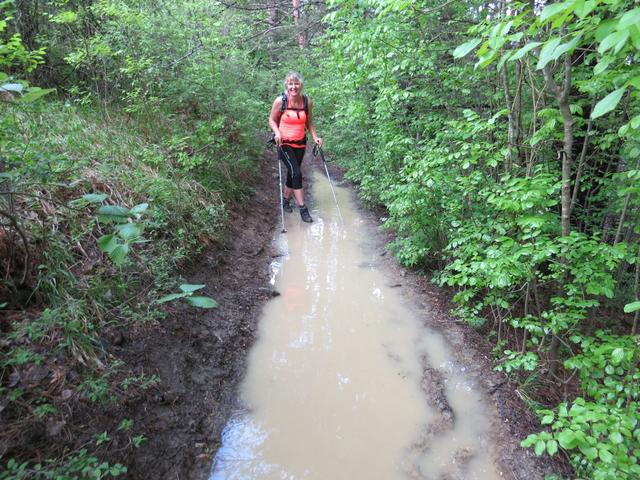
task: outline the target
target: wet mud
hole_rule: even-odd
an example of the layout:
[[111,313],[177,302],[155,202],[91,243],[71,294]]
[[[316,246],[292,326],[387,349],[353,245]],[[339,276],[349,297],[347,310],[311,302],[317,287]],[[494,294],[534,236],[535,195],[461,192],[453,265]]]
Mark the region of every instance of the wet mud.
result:
[[[191,283],[206,283],[207,293],[218,301],[220,308],[206,312],[174,306],[167,317],[152,331],[126,332],[121,352],[148,374],[159,374],[162,384],[123,409],[149,439],[129,460],[128,478],[145,479],[209,479],[213,459],[221,444],[223,429],[238,407],[238,388],[246,372],[248,353],[255,341],[259,318],[266,302],[279,294],[271,288],[269,264],[281,254],[273,245],[274,232],[280,228],[277,165],[273,157],[265,158],[263,171],[252,198],[233,214],[231,231],[225,244],[205,254],[184,276]],[[449,293],[435,287],[426,279],[400,267],[385,249],[391,234],[379,232],[372,240],[379,254],[375,262],[384,269],[390,287],[398,290],[414,307],[422,322],[443,337],[455,357],[454,364],[445,367],[462,370],[475,383],[492,414],[490,441],[497,446],[494,459],[504,479],[540,479],[562,467],[519,447],[519,441],[538,428],[536,420],[507,379],[492,369],[490,343],[476,331],[449,316]],[[421,387],[427,403],[439,416],[415,446],[416,450],[428,449],[438,441],[438,436],[455,428],[455,408],[450,403],[445,375],[437,359],[425,357]],[[441,480],[463,480],[474,453],[465,447],[451,453],[455,466],[440,475]],[[360,213],[374,229],[380,223],[378,214],[360,207]],[[340,172],[331,169],[332,177],[340,183]],[[307,160],[306,169],[322,167]]]

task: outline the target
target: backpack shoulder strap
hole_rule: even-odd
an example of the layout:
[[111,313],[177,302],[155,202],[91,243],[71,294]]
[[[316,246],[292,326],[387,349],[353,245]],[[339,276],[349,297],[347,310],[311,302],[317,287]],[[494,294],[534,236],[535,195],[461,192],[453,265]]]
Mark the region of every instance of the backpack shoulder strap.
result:
[[285,111],[287,107],[288,103],[288,98],[286,93],[282,93],[282,100],[280,110],[281,113]]
[[303,94],[303,106],[305,114],[308,114],[308,99],[307,95]]

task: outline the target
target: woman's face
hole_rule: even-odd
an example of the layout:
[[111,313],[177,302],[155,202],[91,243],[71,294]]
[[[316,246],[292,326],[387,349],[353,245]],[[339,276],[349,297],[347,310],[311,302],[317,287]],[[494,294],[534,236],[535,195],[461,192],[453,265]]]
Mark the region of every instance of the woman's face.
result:
[[286,87],[287,93],[291,96],[295,96],[299,95],[302,89],[302,84],[299,79],[295,78],[288,78],[286,82]]

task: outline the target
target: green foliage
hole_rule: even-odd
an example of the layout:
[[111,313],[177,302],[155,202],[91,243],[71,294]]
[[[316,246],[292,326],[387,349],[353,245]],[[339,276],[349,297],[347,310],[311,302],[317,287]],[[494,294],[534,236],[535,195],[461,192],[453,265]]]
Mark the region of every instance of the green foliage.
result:
[[23,347],[19,347],[12,350],[10,354],[5,357],[3,356],[2,365],[3,369],[8,367],[23,365],[31,363],[38,365],[41,364],[42,356],[28,348]]
[[206,286],[204,285],[181,284],[178,288],[182,291],[179,293],[175,293],[163,296],[156,302],[163,303],[182,298],[192,306],[202,308],[216,308],[218,305],[216,301],[209,297],[205,296],[197,296],[192,294]]
[[104,402],[113,398],[110,391],[110,386],[108,380],[108,374],[98,378],[86,378],[79,386],[80,392],[92,402]]
[[520,352],[515,352],[508,349],[504,351],[505,358],[501,360],[500,364],[496,366],[496,371],[503,371],[507,373],[510,373],[518,370],[533,371],[538,367],[539,357],[533,352],[527,352],[523,354]]
[[88,454],[88,450],[83,448],[71,455],[61,465],[55,462],[31,464],[27,462],[20,463],[13,459],[9,459],[6,465],[6,470],[0,472],[0,480],[18,480],[35,479],[39,480],[50,479],[62,480],[73,479],[78,479],[97,480],[109,478],[114,478],[126,474],[127,468],[120,464],[111,465],[106,462],[102,462],[97,458]]
[[[154,300],[174,285],[177,269],[223,238],[229,204],[249,197],[260,157],[259,135],[273,94],[271,74],[254,68],[259,58],[242,37],[248,33],[247,23],[220,5],[195,0],[181,3],[163,2],[1,2],[0,11],[0,150],[2,154],[1,190],[12,193],[0,195],[1,220],[9,235],[0,237],[0,252],[10,251],[13,258],[2,258],[3,278],[0,305],[26,314],[8,323],[7,342],[0,353],[3,378],[38,364],[51,365],[53,358],[78,374],[67,378],[68,391],[76,392],[67,403],[71,420],[76,399],[96,404],[151,388],[160,382],[159,377],[129,374],[124,379],[111,357],[109,342],[99,338],[111,329],[130,328],[137,323],[161,320],[164,314]],[[102,462],[91,453],[98,444],[79,452],[67,452],[65,440],[51,446],[51,461],[41,464],[11,460],[6,478],[107,478],[124,474],[127,468]],[[9,388],[1,392],[11,403],[5,412],[10,432],[17,422],[59,415],[36,388]],[[202,308],[213,308],[216,302],[188,291],[185,301]],[[147,438],[131,433],[127,448],[138,448]],[[45,96],[54,90],[30,84],[53,86],[65,97],[58,102]],[[113,433],[97,438],[100,449],[110,446]],[[132,429],[130,423],[121,423],[120,435]],[[5,250],[5,238],[16,239]],[[50,453],[38,451],[42,459]]]
[[[134,206],[130,209],[117,205],[103,205],[97,211],[97,217],[101,223],[115,224],[115,229],[114,233],[101,236],[98,240],[98,246],[102,252],[107,253],[115,265],[121,266],[125,260],[129,251],[131,244],[145,242],[141,237],[144,229],[143,225],[133,220],[139,220],[148,207],[148,203],[143,203]],[[85,194],[82,198],[86,198]]]
[[126,391],[128,389],[132,386],[135,386],[143,390],[150,388],[159,384],[160,383],[160,379],[157,375],[147,376],[143,374],[143,375],[128,377],[124,379],[121,383],[122,388]]
[[533,434],[521,443],[523,447],[534,447],[537,456],[546,453],[553,456],[561,449],[567,451],[579,475],[599,480],[610,479],[635,479],[640,473],[640,466],[637,461],[640,448],[637,401],[632,402],[628,408],[620,408],[599,402],[588,401],[579,397],[569,404],[565,402],[559,405],[555,411],[547,410],[540,411],[542,425],[549,425],[552,431]]
[[[565,447],[557,435],[568,428],[577,433],[588,456],[577,446],[571,446],[572,463],[580,473],[608,479],[618,466],[631,479],[638,446],[631,441],[621,448],[615,425],[618,418],[632,418],[636,399],[636,362],[631,360],[632,340],[619,335],[605,338],[586,334],[604,325],[617,333],[628,332],[628,313],[637,313],[637,281],[633,277],[640,232],[638,228],[640,125],[637,7],[631,0],[547,2],[542,9],[532,3],[490,4],[472,1],[435,8],[426,2],[373,1],[333,0],[321,54],[312,59],[321,75],[341,79],[339,90],[332,81],[320,87],[318,104],[331,106],[325,111],[332,149],[365,201],[386,207],[385,226],[396,233],[391,248],[402,263],[421,269],[438,267],[434,280],[455,290],[455,314],[472,325],[489,331],[500,346],[497,368],[515,379],[526,377],[570,384],[578,376],[588,410],[602,417],[597,425],[568,414],[553,432],[538,433],[525,443],[537,452],[553,455]],[[558,151],[564,147],[572,149],[568,171],[563,171]],[[461,24],[472,24],[466,36],[454,28]]]
[[573,337],[573,341],[580,345],[581,353],[572,357],[565,361],[565,367],[579,370],[582,388],[591,398],[596,399],[603,403],[611,404],[617,408],[623,408],[628,401],[637,402],[640,398],[640,372],[637,368],[639,359],[637,350],[638,346],[637,339],[631,336],[618,336],[597,332],[594,337]]

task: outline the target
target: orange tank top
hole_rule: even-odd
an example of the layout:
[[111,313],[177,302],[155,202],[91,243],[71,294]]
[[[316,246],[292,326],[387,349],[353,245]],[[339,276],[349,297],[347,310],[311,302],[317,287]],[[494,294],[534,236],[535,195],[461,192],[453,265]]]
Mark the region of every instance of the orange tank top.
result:
[[305,148],[306,141],[306,128],[307,116],[304,108],[296,109],[287,107],[287,109],[281,114],[279,128],[282,140],[282,145],[288,145],[294,148]]

